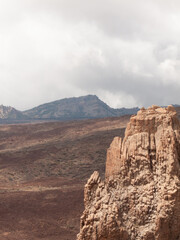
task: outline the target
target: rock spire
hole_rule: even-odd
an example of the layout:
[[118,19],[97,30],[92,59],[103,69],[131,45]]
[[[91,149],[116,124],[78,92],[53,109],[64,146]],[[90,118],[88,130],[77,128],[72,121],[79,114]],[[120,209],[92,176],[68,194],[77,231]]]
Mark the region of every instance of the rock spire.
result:
[[84,197],[85,209],[81,218],[80,228],[80,232],[77,237],[77,240],[180,240],[180,124],[173,107],[161,108],[154,105],[147,109],[142,108],[136,116],[132,116],[127,126],[124,139],[116,137],[111,144],[107,152],[106,171],[106,176],[105,181],[102,181],[98,172],[94,172],[85,186]]

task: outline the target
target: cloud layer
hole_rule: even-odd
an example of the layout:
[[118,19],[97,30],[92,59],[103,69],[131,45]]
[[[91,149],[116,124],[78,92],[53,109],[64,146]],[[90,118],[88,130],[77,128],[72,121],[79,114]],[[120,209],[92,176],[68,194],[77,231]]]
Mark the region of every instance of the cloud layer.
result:
[[153,104],[166,105],[172,103],[180,103],[178,94],[180,90],[180,33],[179,20],[180,2],[176,0],[152,0],[148,1],[137,0],[133,1],[127,0],[93,0],[89,1],[75,0],[0,0],[0,80],[1,86],[0,103],[13,106],[21,110],[30,108],[42,103],[68,97],[90,94],[96,94],[113,107],[147,106]]

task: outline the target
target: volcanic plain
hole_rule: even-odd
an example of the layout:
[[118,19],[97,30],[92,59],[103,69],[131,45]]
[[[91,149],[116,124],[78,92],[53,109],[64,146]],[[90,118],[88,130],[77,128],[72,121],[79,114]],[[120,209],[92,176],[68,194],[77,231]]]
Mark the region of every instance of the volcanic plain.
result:
[[79,231],[79,220],[84,208],[83,201],[83,191],[84,185],[92,173],[96,170],[100,172],[102,179],[105,171],[106,151],[115,136],[119,136],[123,137],[126,125],[129,120],[129,116],[123,116],[123,117],[65,122],[56,122],[29,124],[9,125],[1,125],[0,128],[0,227],[0,240],[7,240],[71,240],[76,239],[76,235]]

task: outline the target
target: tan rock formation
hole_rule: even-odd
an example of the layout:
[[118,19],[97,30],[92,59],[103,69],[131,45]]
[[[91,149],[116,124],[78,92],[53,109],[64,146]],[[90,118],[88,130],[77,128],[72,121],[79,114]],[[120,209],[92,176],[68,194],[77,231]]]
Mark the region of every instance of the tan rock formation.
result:
[[173,107],[161,108],[157,106],[153,106],[147,109],[142,108],[136,116],[132,116],[126,130],[124,140],[116,136],[107,152],[106,171],[106,177],[105,182],[101,180],[98,172],[94,172],[85,186],[85,209],[81,219],[80,232],[77,237],[78,240],[180,240],[180,124]]

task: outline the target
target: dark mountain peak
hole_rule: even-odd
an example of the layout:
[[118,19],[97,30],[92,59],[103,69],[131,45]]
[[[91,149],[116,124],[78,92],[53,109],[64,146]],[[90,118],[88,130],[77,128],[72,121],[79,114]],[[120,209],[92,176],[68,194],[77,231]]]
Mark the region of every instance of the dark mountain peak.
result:
[[133,112],[131,113],[131,109],[129,109],[127,114],[125,107],[121,112],[121,109],[114,109],[110,107],[96,96],[97,95],[85,95],[87,96],[74,97],[70,98],[66,98],[58,100],[44,104],[41,105],[32,109],[25,111],[24,114],[32,118],[37,119],[50,119],[67,120],[95,118],[114,117],[129,114],[134,114],[138,110],[134,109],[133,108]]
[[[46,103],[44,104],[52,104],[57,103],[72,102],[76,102],[91,101],[99,101],[97,100],[102,101],[95,95],[87,95],[83,96],[77,97],[66,98],[60,99],[52,102]],[[44,105],[43,103],[42,105]]]

